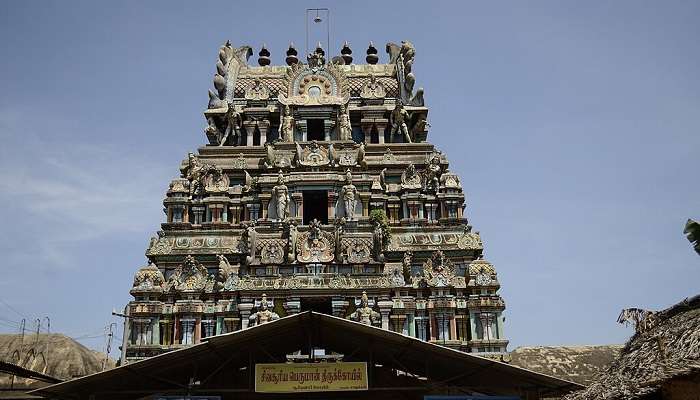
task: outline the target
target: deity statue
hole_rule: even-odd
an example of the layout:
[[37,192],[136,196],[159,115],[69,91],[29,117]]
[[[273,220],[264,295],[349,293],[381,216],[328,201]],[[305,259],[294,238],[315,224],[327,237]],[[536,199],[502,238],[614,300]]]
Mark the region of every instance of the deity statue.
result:
[[276,153],[274,147],[271,143],[267,142],[269,143],[265,143],[266,157],[264,161],[264,166],[267,168],[273,168],[277,162],[277,158]]
[[407,123],[409,121],[410,117],[408,113],[405,109],[402,102],[399,100],[397,100],[396,105],[394,109],[391,113],[389,118],[391,126],[391,136],[392,136],[398,133],[402,134],[406,143],[410,143],[412,142],[411,138],[409,134]]
[[442,172],[440,162],[441,162],[439,153],[434,153],[431,157],[427,166],[425,173],[425,182],[424,182],[426,190],[431,190],[435,192],[439,192],[439,186],[440,176]]
[[232,275],[237,275],[233,278],[237,280],[238,269],[231,266],[229,262],[225,256],[221,254],[217,255],[217,257],[219,260],[219,265],[216,278],[215,287],[216,290],[223,290],[226,283]]
[[376,256],[377,260],[382,261],[384,257],[383,256],[384,242],[385,232],[381,222],[379,221],[374,221],[373,238],[375,256]]
[[181,176],[189,181],[190,196],[191,198],[197,194],[200,194],[204,188],[204,183],[205,167],[196,157],[191,151],[188,155],[187,167],[181,168]]
[[406,251],[404,254],[402,262],[403,270],[403,274],[405,282],[411,283],[413,254],[412,251]]
[[380,321],[380,314],[372,309],[369,305],[369,302],[366,291],[363,291],[361,299],[361,304],[353,313],[348,316],[348,319],[359,322],[366,325],[378,325]]
[[228,109],[224,117],[226,124],[226,128],[223,136],[220,140],[218,145],[223,146],[225,145],[230,135],[233,134],[233,143],[238,144],[241,137],[240,132],[241,121],[242,121],[240,113],[236,110],[232,103],[228,103]]
[[352,128],[350,120],[349,112],[347,110],[347,106],[341,105],[339,114],[338,119],[338,124],[339,140],[352,140]]
[[383,86],[377,79],[375,75],[370,75],[370,80],[361,88],[360,97],[364,99],[380,99],[386,96],[386,92]]
[[357,190],[355,186],[352,183],[352,175],[349,169],[346,173],[346,184],[342,187],[340,195],[341,199],[344,209],[344,217],[350,221],[354,220],[354,214],[355,214]]
[[285,142],[294,142],[294,119],[291,113],[289,105],[285,105],[283,111],[280,116],[280,128],[279,128],[281,140]]
[[387,168],[383,168],[380,172],[379,179],[379,183],[382,190],[386,192],[387,190],[386,174]]
[[207,137],[213,137],[220,141],[220,136],[221,134],[217,127],[214,119],[213,116],[208,116],[207,119],[207,126],[205,129],[205,133]]
[[257,234],[254,221],[247,221],[242,224],[245,230],[244,233],[245,241],[249,255],[246,259],[248,264],[252,264],[255,259],[256,252],[257,238]]
[[318,219],[314,219],[314,220],[310,222],[309,235],[309,239],[313,241],[319,240],[321,237],[322,230],[321,229],[321,223]]
[[277,217],[278,221],[282,221],[286,220],[289,216],[289,208],[290,198],[287,186],[284,183],[284,175],[280,169],[278,176],[277,184],[272,190],[276,203],[276,209]]
[[356,163],[363,168],[367,168],[367,162],[365,159],[366,150],[366,146],[364,142],[361,142],[359,146],[357,156]]
[[262,82],[259,78],[255,78],[252,86],[248,87],[245,91],[244,96],[247,100],[265,100],[269,98],[269,90]]
[[288,253],[287,258],[289,263],[293,263],[296,262],[296,246],[298,235],[297,223],[293,220],[287,220],[288,240]]
[[262,298],[259,305],[257,312],[250,315],[249,320],[250,323],[249,326],[255,326],[279,319],[279,315],[276,313],[268,309],[268,303],[267,299],[266,294],[262,294]]

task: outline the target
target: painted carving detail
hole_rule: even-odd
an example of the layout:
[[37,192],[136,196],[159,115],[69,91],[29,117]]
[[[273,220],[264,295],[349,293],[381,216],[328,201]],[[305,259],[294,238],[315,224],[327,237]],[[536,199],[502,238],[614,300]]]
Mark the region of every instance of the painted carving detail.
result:
[[170,277],[166,286],[170,290],[174,289],[178,291],[204,291],[207,287],[209,283],[213,283],[212,277],[208,274],[207,269],[192,256],[188,255],[182,264],[178,266]]
[[261,300],[259,304],[256,312],[249,316],[250,326],[255,326],[269,322],[274,320],[279,319],[279,315],[276,313],[268,309],[268,303],[267,298],[264,293]]
[[372,309],[369,305],[369,300],[366,292],[363,291],[359,307],[351,314],[347,318],[351,320],[359,322],[363,324],[370,325],[377,325],[381,322],[381,318],[380,314]]
[[321,223],[317,220],[313,220],[310,224],[310,230],[299,234],[297,246],[297,261],[304,263],[323,263],[333,261],[335,249],[334,239],[332,234],[321,230]]
[[297,142],[296,147],[297,163],[303,166],[311,166],[313,167],[327,165],[330,163],[329,150],[322,147],[314,140],[311,144],[302,148]]
[[401,176],[401,185],[402,189],[422,189],[422,181],[421,177],[417,172],[414,165],[411,162],[403,172]]

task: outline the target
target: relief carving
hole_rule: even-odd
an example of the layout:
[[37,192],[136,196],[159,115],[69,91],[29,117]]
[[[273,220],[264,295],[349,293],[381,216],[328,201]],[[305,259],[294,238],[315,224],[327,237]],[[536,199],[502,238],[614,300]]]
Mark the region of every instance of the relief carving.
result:
[[300,144],[296,142],[296,156],[298,165],[305,166],[311,166],[313,167],[327,165],[330,163],[329,152],[327,149],[323,148],[314,140],[311,144],[302,148]]
[[313,220],[310,224],[310,230],[306,232],[300,233],[297,245],[298,254],[297,255],[297,261],[304,263],[326,263],[334,260],[335,247],[333,235],[327,232],[321,231],[321,223],[317,220]]

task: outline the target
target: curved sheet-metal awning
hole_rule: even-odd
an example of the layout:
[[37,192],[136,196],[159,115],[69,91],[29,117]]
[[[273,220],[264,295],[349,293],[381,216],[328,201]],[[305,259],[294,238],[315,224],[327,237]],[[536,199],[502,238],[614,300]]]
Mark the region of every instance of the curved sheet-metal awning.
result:
[[[36,390],[35,394],[62,399],[87,398],[93,394],[96,400],[105,399],[137,398],[153,394],[202,394],[236,393],[236,398],[253,398],[251,370],[256,362],[285,362],[287,354],[300,350],[307,355],[310,348],[320,348],[343,354],[345,361],[363,361],[375,366],[375,370],[399,370],[401,377],[390,381],[405,382],[409,376],[412,382],[422,385],[423,394],[436,387],[450,387],[492,395],[520,395],[527,393],[555,396],[584,388],[578,384],[430,343],[408,336],[336,317],[309,311],[243,330],[206,339],[201,343],[106,371]],[[380,387],[380,372],[373,381],[370,371],[370,390],[391,390],[391,387]],[[412,390],[404,384],[401,390]]]

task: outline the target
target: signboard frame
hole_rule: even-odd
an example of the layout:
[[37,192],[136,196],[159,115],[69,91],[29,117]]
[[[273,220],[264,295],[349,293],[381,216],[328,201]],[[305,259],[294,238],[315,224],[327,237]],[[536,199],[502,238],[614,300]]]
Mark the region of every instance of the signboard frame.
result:
[[367,362],[332,362],[330,363],[260,363],[255,365],[254,388],[255,393],[303,393],[349,391],[367,391],[369,388]]

